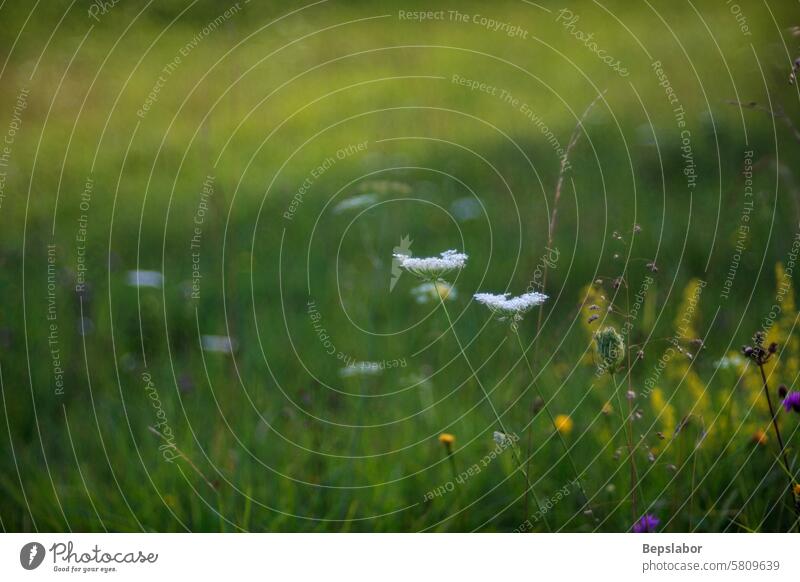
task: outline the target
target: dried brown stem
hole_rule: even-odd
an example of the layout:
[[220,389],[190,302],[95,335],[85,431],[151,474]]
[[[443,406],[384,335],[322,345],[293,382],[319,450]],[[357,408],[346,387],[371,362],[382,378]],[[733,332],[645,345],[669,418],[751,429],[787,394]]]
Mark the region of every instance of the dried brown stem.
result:
[[742,108],[761,111],[767,113],[775,119],[782,121],[792,133],[795,140],[800,144],[800,131],[794,124],[789,116],[787,115],[782,106],[778,105],[774,108],[762,106],[756,102],[743,103],[736,100],[728,100],[727,103],[738,106]]
[[[584,122],[593,108],[607,91],[603,90],[589,104],[584,111],[573,131],[561,161],[554,197],[552,210],[548,226],[548,248],[552,247],[557,225],[558,207],[567,170],[569,166],[569,156],[579,140],[583,127]],[[529,468],[532,446],[532,422],[529,428],[526,449],[526,472]],[[546,288],[549,265],[545,260],[542,277],[541,288]],[[536,337],[540,335],[543,319],[543,310],[539,309],[537,320]],[[530,365],[537,361],[537,351],[538,341],[533,345],[533,350]],[[528,515],[528,495],[525,499],[525,514]],[[534,400],[538,391],[534,390]],[[533,377],[532,381],[534,385],[536,381]]]

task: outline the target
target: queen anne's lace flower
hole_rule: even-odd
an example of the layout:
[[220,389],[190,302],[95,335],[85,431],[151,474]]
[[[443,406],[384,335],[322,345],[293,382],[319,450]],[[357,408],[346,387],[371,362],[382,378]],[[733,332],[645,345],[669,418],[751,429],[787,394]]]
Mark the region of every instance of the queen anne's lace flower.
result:
[[466,264],[468,256],[455,250],[449,250],[442,253],[439,257],[418,258],[397,253],[393,256],[399,263],[400,267],[417,276],[425,280],[434,281],[453,271],[462,269]]
[[343,200],[334,207],[332,211],[335,214],[354,209],[370,206],[377,201],[377,196],[373,194],[363,194],[361,195],[357,195]]
[[474,295],[475,300],[488,307],[494,312],[507,317],[520,317],[532,308],[544,303],[548,296],[538,292],[530,292],[516,297],[512,297],[507,293],[502,294],[478,293]]
[[339,373],[342,378],[348,378],[356,376],[369,376],[381,374],[383,367],[380,362],[360,361],[349,363],[349,364],[339,370]]

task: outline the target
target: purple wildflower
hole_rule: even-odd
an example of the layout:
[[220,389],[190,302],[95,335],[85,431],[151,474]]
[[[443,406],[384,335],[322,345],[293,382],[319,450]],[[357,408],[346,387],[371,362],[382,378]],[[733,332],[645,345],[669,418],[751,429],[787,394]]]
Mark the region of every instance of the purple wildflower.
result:
[[645,514],[634,524],[632,529],[634,533],[652,533],[660,523],[660,519],[652,514]]
[[789,393],[784,397],[783,401],[783,405],[787,412],[789,412],[793,410],[800,413],[800,392],[794,391]]

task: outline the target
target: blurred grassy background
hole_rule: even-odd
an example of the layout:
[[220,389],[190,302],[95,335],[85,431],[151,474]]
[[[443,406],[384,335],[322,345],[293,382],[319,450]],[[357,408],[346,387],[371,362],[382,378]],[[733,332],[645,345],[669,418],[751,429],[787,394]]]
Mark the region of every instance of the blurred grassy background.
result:
[[[625,273],[633,296],[654,260],[659,268],[634,328],[633,341],[670,336],[682,314],[682,292],[694,277],[706,281],[695,327],[707,346],[690,368],[701,388],[688,390],[684,364],[660,384],[679,418],[704,408],[711,435],[695,455],[679,438],[658,444],[653,435],[663,421],[643,397],[638,431],[648,436],[636,459],[645,477],[639,507],[651,504],[671,530],[788,529],[792,513],[775,504],[786,481],[769,450],[751,456],[752,429],[766,424],[744,392],[726,400],[739,376],[719,373],[712,363],[747,340],[775,303],[774,265],[787,259],[797,227],[796,141],[780,120],[726,103],[732,99],[782,108],[798,120],[798,90],[787,82],[796,45],[797,6],[787,2],[739,2],[751,35],[744,35],[728,4],[666,2],[458,3],[458,11],[520,26],[528,38],[512,38],[471,22],[402,20],[397,11],[455,9],[418,2],[323,2],[304,8],[269,2],[120,2],[93,20],[90,2],[7,2],[0,9],[0,132],[11,122],[21,89],[29,92],[11,151],[0,214],[0,262],[4,444],[0,482],[0,515],[5,530],[279,530],[320,531],[512,530],[523,521],[520,478],[507,454],[451,494],[424,504],[423,495],[453,477],[436,437],[442,430],[456,434],[458,470],[466,469],[491,450],[492,419],[434,303],[417,304],[407,274],[389,294],[392,249],[407,235],[417,256],[463,247],[471,261],[456,283],[456,327],[509,426],[533,428],[532,476],[543,500],[568,483],[572,473],[543,415],[532,418],[530,380],[512,336],[467,299],[477,290],[523,292],[545,250],[559,164],[558,153],[519,107],[527,103],[564,146],[589,102],[606,91],[585,122],[560,203],[554,243],[561,257],[548,276],[544,325],[537,341],[537,372],[554,411],[572,416],[576,428],[567,436],[596,506],[599,522],[582,517],[577,493],[555,505],[547,519],[566,530],[628,530],[627,473],[617,459],[619,417],[599,414],[612,392],[607,379],[596,379],[586,357],[590,342],[581,305],[588,282]],[[312,298],[338,351],[361,361],[405,359],[407,366],[374,376],[341,377],[342,360],[327,354],[307,312]],[[744,151],[754,151],[756,193],[749,234],[729,299],[720,296],[735,252],[743,204]],[[687,190],[675,115],[651,64],[660,61],[686,113],[698,178],[696,190]],[[157,420],[142,377],[150,373],[177,444],[190,461],[165,462],[151,427]],[[186,297],[194,266],[190,243],[206,176],[215,177],[199,250],[201,298]],[[631,72],[621,78],[556,21],[562,7],[581,17],[576,24]],[[366,150],[338,161],[314,181],[290,221],[283,216],[311,171],[342,148],[365,141]],[[58,344],[48,344],[48,250],[55,245]],[[234,357],[199,349],[198,335],[231,335],[239,343]],[[163,289],[130,287],[125,273],[136,268],[164,272]],[[638,390],[665,350],[655,343],[631,372]],[[86,232],[87,293],[74,292],[83,216]],[[452,82],[454,74],[509,92],[519,104]],[[452,218],[453,203],[473,197],[484,207],[476,218]],[[366,210],[336,211],[336,204],[363,193],[381,202]],[[56,395],[51,355],[56,345],[64,368],[65,394]],[[526,341],[534,341],[535,312],[520,327]],[[149,111],[141,111],[161,76],[160,89]],[[81,208],[81,195],[91,179],[91,202]],[[233,5],[231,16],[202,32]],[[693,488],[692,508],[680,506]],[[798,425],[787,417],[787,435]]]

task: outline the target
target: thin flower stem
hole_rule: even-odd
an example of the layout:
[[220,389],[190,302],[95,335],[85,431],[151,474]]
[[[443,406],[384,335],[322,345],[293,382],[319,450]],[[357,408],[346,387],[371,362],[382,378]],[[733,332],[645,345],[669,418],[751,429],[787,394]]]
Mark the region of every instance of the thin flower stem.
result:
[[786,453],[784,444],[777,420],[777,414],[773,406],[769,390],[768,382],[763,364],[759,362],[759,368],[763,384],[764,393],[766,397],[772,423],[780,449],[779,454],[784,466],[786,473],[790,476],[789,491],[793,501],[792,505],[795,506],[795,511],[799,513],[794,500],[793,487],[794,483],[792,478],[792,474]]
[[[468,357],[458,336],[443,297],[439,290],[438,282],[434,280],[434,286],[444,312],[447,319],[449,328],[459,348],[461,354],[469,369],[472,376],[482,391],[484,398],[489,404],[491,408],[501,432],[511,439],[513,435],[506,429],[498,412],[491,400],[489,394],[478,377],[477,373]],[[528,490],[532,494],[548,531],[552,531],[548,522],[544,511],[534,488],[531,484],[525,467],[519,455],[515,442],[511,447],[513,455],[519,469],[523,475],[526,483],[525,497],[527,498]],[[527,514],[524,519],[528,519]]]
[[[203,480],[212,490],[218,493],[218,489],[183,451],[176,446],[172,445],[175,451],[179,454],[180,458],[183,458],[189,465]],[[159,437],[167,443],[172,444],[165,435],[152,426],[146,427],[154,434]]]
[[[535,380],[535,374],[531,363],[528,357],[518,329],[514,328],[513,330],[518,342],[531,377],[532,383],[537,394],[543,401],[543,407],[551,422],[553,428],[558,436],[564,449],[567,458],[575,475],[576,482],[584,498],[586,506],[593,516],[592,507],[581,480],[582,474],[578,472],[577,468],[571,455],[570,450],[566,442],[558,428],[553,415]],[[529,434],[533,431],[529,430]]]
[[[593,108],[607,91],[603,90],[589,104],[575,126],[560,164],[558,177],[555,190],[552,210],[548,223],[548,249],[552,248],[557,227],[558,207],[567,171],[570,167],[569,158],[572,151],[579,141],[584,122]],[[529,427],[526,449],[526,470],[529,469],[531,459],[532,441],[532,427]],[[541,285],[541,290],[546,288],[549,266],[549,262],[545,260]],[[543,320],[543,310],[539,310],[537,321],[536,333],[537,337],[541,331]],[[537,361],[537,344],[534,344],[532,359]],[[525,501],[525,513],[528,514],[528,498],[526,494]]]
[[630,419],[630,415],[624,416],[622,400],[620,393],[620,385],[617,381],[616,374],[612,374],[612,380],[615,386],[615,393],[620,413],[623,417],[622,422],[622,426],[626,440],[628,452],[628,457],[627,459],[631,469],[631,490],[630,494],[632,503],[633,524],[641,517],[637,514],[636,495],[635,488],[636,484],[635,471],[633,464],[633,447],[632,440],[628,430]]
[[455,459],[452,450],[449,450],[447,453],[448,460],[453,474],[453,478],[456,479],[458,478],[458,472]]
[[[633,420],[633,406],[632,401],[628,398],[628,417],[630,437],[629,444],[631,451],[630,463],[631,467],[632,495],[632,503],[634,516],[634,520],[638,518],[637,504],[638,479],[638,475],[632,443],[634,439]],[[626,375],[629,393],[632,392],[632,374],[631,349],[626,350],[628,369]],[[630,312],[630,290],[627,282],[624,278],[624,283],[626,295],[626,310],[629,316]]]
[[[455,491],[455,505],[453,513],[453,521],[456,531],[460,531],[464,516],[461,510],[462,505],[461,501],[464,492],[462,488],[456,486]],[[451,444],[447,443],[445,446],[445,452],[452,474],[452,482],[454,483],[458,482],[458,477],[459,475],[455,458],[455,452],[453,449]]]
[[771,420],[780,448],[780,453],[783,459],[786,470],[791,474],[787,460],[783,441],[777,421],[777,414],[776,414],[772,403],[768,385],[768,381],[762,364],[759,364],[759,369],[762,379],[764,393],[766,397],[769,409]]

